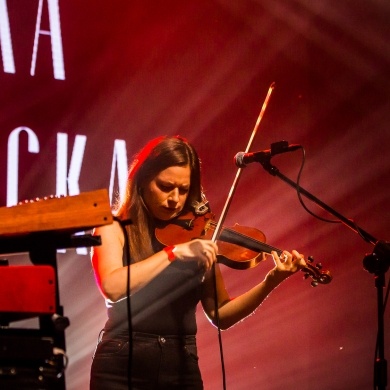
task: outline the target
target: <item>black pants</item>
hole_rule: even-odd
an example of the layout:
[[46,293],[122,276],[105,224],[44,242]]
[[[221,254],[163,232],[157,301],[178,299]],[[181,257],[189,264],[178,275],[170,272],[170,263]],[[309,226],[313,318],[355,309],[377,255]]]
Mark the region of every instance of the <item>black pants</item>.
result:
[[[91,369],[90,390],[130,390],[175,389],[186,390],[184,389],[199,390],[204,388],[199,368],[195,336],[163,336],[140,333],[133,333],[131,351],[129,349],[128,336],[124,335],[115,339],[104,336],[97,346]],[[129,352],[133,355],[129,363]],[[131,375],[129,386],[129,371]],[[131,363],[131,371],[129,367]]]

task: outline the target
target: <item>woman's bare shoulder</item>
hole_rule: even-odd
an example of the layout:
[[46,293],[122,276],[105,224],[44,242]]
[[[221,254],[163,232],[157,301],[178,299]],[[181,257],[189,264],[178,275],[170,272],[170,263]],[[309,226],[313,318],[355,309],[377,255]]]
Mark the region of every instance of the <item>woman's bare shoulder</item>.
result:
[[97,236],[101,236],[103,240],[103,238],[107,240],[114,240],[119,239],[123,244],[124,238],[124,234],[121,226],[119,222],[114,220],[112,224],[100,226],[95,228],[93,231],[93,235]]

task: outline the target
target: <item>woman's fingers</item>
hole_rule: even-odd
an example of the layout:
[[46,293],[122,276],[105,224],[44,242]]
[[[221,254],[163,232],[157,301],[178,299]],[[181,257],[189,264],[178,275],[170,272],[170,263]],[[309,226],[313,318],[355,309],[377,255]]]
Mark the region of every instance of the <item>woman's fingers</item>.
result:
[[179,260],[184,261],[198,261],[199,266],[203,267],[207,270],[211,269],[217,258],[218,249],[217,244],[209,240],[196,239],[186,243],[177,245],[176,253]]
[[279,270],[283,271],[287,271],[293,273],[304,267],[305,267],[306,263],[304,259],[304,255],[300,254],[298,251],[294,250],[291,253],[285,250],[279,255],[276,251],[272,251],[271,254],[273,258],[275,265]]

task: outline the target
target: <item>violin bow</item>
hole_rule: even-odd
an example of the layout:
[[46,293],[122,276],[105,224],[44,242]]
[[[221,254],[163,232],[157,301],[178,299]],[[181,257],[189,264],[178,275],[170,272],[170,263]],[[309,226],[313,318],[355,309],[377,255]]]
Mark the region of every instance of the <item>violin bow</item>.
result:
[[[242,168],[238,168],[236,175],[230,190],[223,209],[220,216],[219,220],[214,231],[214,233],[211,239],[214,243],[216,241],[220,234],[228,211],[234,195],[236,189],[242,172]],[[249,152],[255,136],[256,135],[262,119],[269,102],[272,93],[275,87],[275,82],[273,82],[269,88],[258,117],[247,146],[245,150],[245,153]]]
[[[211,240],[215,243],[222,230],[224,222],[239,180],[240,176],[241,176],[242,168],[238,168],[236,175],[231,188],[228,194],[225,204]],[[275,86],[274,82],[269,86],[268,92],[264,101],[259,115],[256,122],[255,126],[253,130],[245,152],[248,152],[251,146],[260,124]],[[216,284],[215,271],[213,281],[214,281],[215,307],[216,319],[218,331],[220,347],[221,358],[223,377],[223,389],[226,390],[226,383],[224,363],[222,346],[221,333],[219,323],[218,304],[217,289]]]

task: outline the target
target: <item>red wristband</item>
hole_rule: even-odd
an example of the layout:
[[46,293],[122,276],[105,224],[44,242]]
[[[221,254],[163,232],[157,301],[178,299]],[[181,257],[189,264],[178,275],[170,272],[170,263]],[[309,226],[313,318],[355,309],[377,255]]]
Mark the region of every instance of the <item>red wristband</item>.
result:
[[168,247],[164,247],[163,249],[166,253],[170,262],[172,262],[177,259],[176,258],[174,252],[176,248],[175,246],[166,246]]

